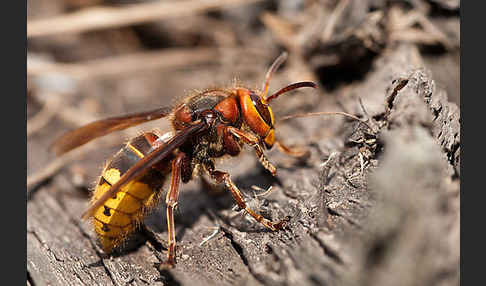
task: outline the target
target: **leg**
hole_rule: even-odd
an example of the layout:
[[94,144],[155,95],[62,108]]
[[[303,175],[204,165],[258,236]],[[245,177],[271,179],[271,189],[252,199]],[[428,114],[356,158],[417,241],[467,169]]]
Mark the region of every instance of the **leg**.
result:
[[309,156],[309,151],[301,149],[289,147],[285,145],[280,141],[276,141],[275,144],[280,152],[290,156],[300,158]]
[[210,175],[219,183],[225,183],[226,187],[231,191],[233,196],[237,203],[240,208],[243,209],[249,214],[256,220],[268,228],[274,231],[280,230],[284,228],[289,219],[288,217],[284,219],[277,223],[274,223],[268,220],[259,214],[250,209],[246,204],[242,195],[240,191],[232,181],[228,173],[211,169],[209,168]]
[[181,179],[181,173],[183,162],[186,157],[185,153],[180,152],[172,162],[172,168],[170,188],[167,194],[166,198],[167,210],[166,208],[167,214],[168,236],[168,259],[166,263],[169,266],[173,267],[176,263],[175,259],[176,249],[175,231],[174,222],[174,209],[176,208],[179,194],[179,186]]
[[251,134],[230,126],[227,127],[227,128],[229,132],[230,132],[235,136],[240,139],[243,140],[244,143],[249,145],[253,147],[260,162],[263,166],[266,169],[271,172],[273,176],[276,176],[276,167],[271,164],[266,157],[263,152],[263,150],[261,146],[257,137]]

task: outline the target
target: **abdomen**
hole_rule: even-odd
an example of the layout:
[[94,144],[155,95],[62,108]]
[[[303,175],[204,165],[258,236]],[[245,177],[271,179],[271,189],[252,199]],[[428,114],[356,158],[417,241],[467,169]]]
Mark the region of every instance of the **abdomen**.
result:
[[[93,224],[96,232],[104,251],[108,253],[125,241],[129,234],[133,232],[148,210],[155,205],[158,200],[161,188],[164,182],[166,174],[157,169],[152,168],[139,178],[126,184],[114,197],[110,198],[99,208],[94,212],[93,219]],[[95,189],[92,200],[95,201],[113,186],[125,172],[142,158],[151,151],[151,145],[148,141],[146,135],[153,138],[158,138],[154,133],[146,133],[130,140],[112,159],[105,168]]]

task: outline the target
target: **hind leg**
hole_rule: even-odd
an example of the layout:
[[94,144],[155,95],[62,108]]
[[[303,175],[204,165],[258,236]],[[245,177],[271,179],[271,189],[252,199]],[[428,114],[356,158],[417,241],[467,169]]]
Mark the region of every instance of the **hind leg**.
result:
[[166,210],[167,214],[168,236],[168,247],[167,260],[164,264],[170,267],[174,267],[176,260],[176,241],[175,236],[174,215],[174,211],[177,206],[178,202],[179,192],[179,188],[181,180],[181,173],[184,167],[184,160],[188,160],[186,154],[181,152],[182,153],[177,154],[176,158],[172,160],[171,180],[170,184],[170,188],[167,194],[166,199],[167,208]]

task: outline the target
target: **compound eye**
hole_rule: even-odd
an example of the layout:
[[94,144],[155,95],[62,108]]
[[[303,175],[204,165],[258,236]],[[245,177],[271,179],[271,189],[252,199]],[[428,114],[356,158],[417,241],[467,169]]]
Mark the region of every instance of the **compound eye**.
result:
[[268,126],[273,127],[272,116],[267,105],[263,104],[259,96],[256,95],[252,92],[251,91],[250,96],[250,97],[255,107],[259,114]]

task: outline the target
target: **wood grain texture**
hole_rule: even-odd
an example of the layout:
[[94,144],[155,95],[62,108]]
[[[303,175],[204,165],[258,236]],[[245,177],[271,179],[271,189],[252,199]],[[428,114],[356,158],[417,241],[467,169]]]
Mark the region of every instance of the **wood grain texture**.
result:
[[[259,167],[250,150],[236,160],[231,160],[223,166],[231,168],[234,181],[247,195],[248,204],[268,218],[276,220],[290,214],[291,218],[288,229],[278,232],[269,232],[249,218],[236,214],[231,209],[234,203],[228,192],[215,196],[194,183],[182,187],[176,218],[177,264],[176,269],[159,271],[158,265],[166,256],[166,229],[164,203],[146,219],[146,229],[142,229],[125,249],[111,256],[105,256],[97,245],[93,230],[79,219],[87,204],[87,198],[73,195],[74,189],[65,173],[60,173],[49,183],[37,189],[28,202],[27,243],[27,269],[31,285],[429,285],[457,285],[459,280],[459,182],[460,152],[459,110],[456,105],[448,102],[444,91],[435,86],[432,75],[420,67],[420,60],[415,47],[405,45],[380,58],[362,84],[356,84],[350,96],[340,99],[342,106],[361,115],[358,97],[362,98],[365,108],[370,106],[374,131],[338,116],[326,119],[310,118],[295,119],[279,127],[278,132],[291,142],[305,145],[311,152],[310,157],[302,162],[273,151],[269,153],[269,159],[277,165],[278,175],[274,178]],[[254,196],[250,185],[257,185],[263,188],[273,185],[275,189],[266,197]],[[339,108],[334,100],[324,98],[314,106],[316,110]],[[301,96],[302,104],[315,102],[312,97]]]

